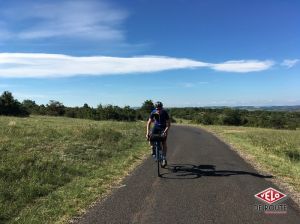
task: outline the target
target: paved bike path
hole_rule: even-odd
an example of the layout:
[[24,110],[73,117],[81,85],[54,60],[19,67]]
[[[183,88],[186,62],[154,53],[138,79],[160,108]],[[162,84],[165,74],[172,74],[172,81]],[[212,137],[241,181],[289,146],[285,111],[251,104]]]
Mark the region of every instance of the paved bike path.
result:
[[168,139],[168,169],[163,169],[163,178],[157,178],[156,166],[151,156],[123,181],[119,188],[115,189],[110,196],[90,209],[82,218],[76,222],[81,223],[158,223],[180,223],[184,224],[201,223],[292,223],[300,223],[300,212],[294,203],[289,199],[283,202],[288,206],[287,214],[275,214],[269,215],[255,211],[255,205],[263,203],[254,198],[255,194],[269,187],[279,188],[267,180],[271,177],[262,175],[240,157],[225,144],[212,135],[198,128],[173,125],[170,131]]

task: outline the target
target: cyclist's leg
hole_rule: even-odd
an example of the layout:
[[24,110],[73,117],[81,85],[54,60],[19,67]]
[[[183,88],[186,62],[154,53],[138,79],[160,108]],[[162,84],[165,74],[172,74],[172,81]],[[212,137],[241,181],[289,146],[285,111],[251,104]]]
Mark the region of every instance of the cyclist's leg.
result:
[[163,147],[163,155],[164,159],[166,159],[167,151],[168,147],[167,146],[167,135],[162,143]]
[[167,142],[165,139],[162,143],[162,149],[163,147],[162,155],[162,159],[163,159],[162,163],[162,167],[165,167],[167,164],[167,156],[166,158],[167,152]]
[[[153,134],[155,134],[155,127],[153,127],[150,132],[150,136]],[[149,143],[152,147],[154,143],[154,142],[149,139]]]
[[[149,141],[149,142],[151,146],[152,151],[152,155],[155,155],[154,144],[154,142],[153,141]],[[156,127],[154,126],[151,131],[151,134],[150,135],[154,134],[158,134],[159,133]]]
[[163,156],[165,156],[166,158],[167,152],[167,142],[165,139],[162,143],[163,147]]

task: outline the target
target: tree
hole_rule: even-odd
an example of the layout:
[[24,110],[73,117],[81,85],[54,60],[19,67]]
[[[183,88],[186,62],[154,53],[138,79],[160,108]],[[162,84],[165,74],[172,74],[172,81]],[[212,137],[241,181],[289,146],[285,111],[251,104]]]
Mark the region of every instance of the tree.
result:
[[285,121],[284,117],[279,114],[273,114],[270,119],[270,124],[272,128],[281,129],[285,127],[285,125],[286,121]]
[[77,113],[75,112],[79,109],[77,108],[66,108],[65,110],[65,114],[63,114],[67,117],[76,118],[77,117]]
[[123,117],[124,115],[123,120],[131,121],[134,121],[136,117],[136,111],[133,109],[129,107],[131,106],[125,106],[123,109]]
[[29,112],[16,100],[14,98],[11,92],[8,91],[4,91],[2,95],[0,97],[0,115],[4,115],[21,116],[28,116],[29,114]]
[[242,119],[240,114],[238,110],[226,109],[224,110],[225,116],[223,118],[223,124],[226,125],[235,125],[237,126],[242,124]]
[[33,113],[38,114],[39,112],[39,107],[35,102],[35,101],[27,99],[23,101],[22,104],[25,109],[31,114]]
[[212,125],[213,123],[213,119],[212,114],[208,113],[204,113],[203,117],[202,118],[202,123],[205,125]]
[[63,104],[59,102],[54,100],[50,100],[49,103],[48,105],[47,103],[47,114],[49,115],[56,116],[60,116],[64,115],[65,111],[65,108]]
[[154,104],[153,104],[152,100],[146,100],[142,105],[139,111],[139,115],[137,117],[142,119],[143,120],[147,119],[149,116],[149,115],[154,108]]
[[153,104],[152,100],[147,100],[145,101],[144,101],[143,105],[142,103],[141,111],[146,113],[149,114],[154,108],[154,102]]
[[79,108],[79,110],[77,116],[80,118],[94,119],[94,117],[93,108],[89,107],[90,106],[86,103],[84,103],[83,107]]
[[37,112],[41,115],[46,115],[47,113],[47,109],[44,104],[43,104],[39,106],[39,112]]
[[84,103],[83,108],[88,109],[90,108],[88,104],[86,103]]

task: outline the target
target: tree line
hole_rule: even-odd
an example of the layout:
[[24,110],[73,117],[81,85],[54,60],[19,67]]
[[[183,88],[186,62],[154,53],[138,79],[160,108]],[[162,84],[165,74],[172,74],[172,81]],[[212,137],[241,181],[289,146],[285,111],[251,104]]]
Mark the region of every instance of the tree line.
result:
[[[62,116],[74,118],[90,119],[95,120],[109,120],[126,121],[147,120],[151,111],[155,108],[152,100],[146,100],[140,108],[132,108],[128,106],[122,107],[111,105],[103,105],[99,104],[96,108],[91,107],[86,103],[81,107],[70,107],[64,106],[60,101],[51,100],[45,105],[38,105],[32,100],[25,100],[21,103],[14,98],[11,92],[5,91],[0,97],[0,115],[19,116],[29,116],[30,114],[39,115]],[[189,120],[194,123],[208,125],[227,125],[244,126],[270,128],[283,129],[293,129],[300,128],[300,112],[278,111],[272,111],[262,110],[252,111],[240,109],[224,108],[213,109],[211,108],[189,107],[191,108],[167,108],[173,123],[177,118]]]
[[239,126],[260,127],[264,128],[287,129],[293,129],[300,128],[300,112],[280,111],[275,111],[259,110],[253,111],[237,109],[227,108],[220,108],[216,109],[206,108],[171,108],[170,111],[173,117],[189,120],[194,123],[208,125],[230,125]]
[[38,105],[35,101],[27,99],[21,103],[13,97],[12,92],[5,91],[0,97],[0,115],[21,116],[25,117],[31,114],[36,115],[63,116],[74,118],[90,119],[95,120],[106,120],[129,121],[144,120],[148,118],[150,113],[153,109],[153,102],[150,100],[145,101],[141,108],[137,109],[132,108],[129,106],[122,107],[111,105],[103,105],[99,104],[96,108],[91,107],[86,103],[81,107],[68,107],[64,105],[60,101],[50,100],[48,104],[44,105],[45,104]]

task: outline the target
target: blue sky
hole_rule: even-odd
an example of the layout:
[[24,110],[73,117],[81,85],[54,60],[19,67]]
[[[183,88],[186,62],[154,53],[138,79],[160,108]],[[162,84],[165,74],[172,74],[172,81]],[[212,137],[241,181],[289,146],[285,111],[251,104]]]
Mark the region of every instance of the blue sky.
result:
[[40,104],[45,104],[52,100],[57,100],[68,106],[80,106],[86,103],[94,107],[100,104],[106,104],[139,106],[147,99],[164,101],[165,106],[226,106],[249,105],[259,106],[266,105],[300,105],[300,16],[299,12],[300,2],[296,0],[255,0],[251,1],[235,0],[163,0],[112,0],[108,1],[76,0],[30,0],[26,1],[16,0],[7,1],[0,0],[0,92],[10,90],[18,100],[31,99]]

